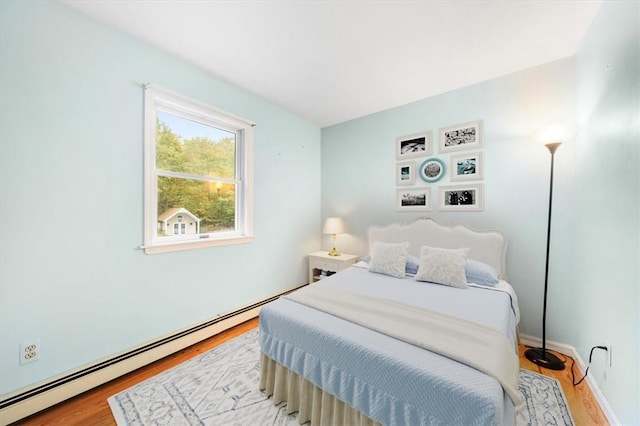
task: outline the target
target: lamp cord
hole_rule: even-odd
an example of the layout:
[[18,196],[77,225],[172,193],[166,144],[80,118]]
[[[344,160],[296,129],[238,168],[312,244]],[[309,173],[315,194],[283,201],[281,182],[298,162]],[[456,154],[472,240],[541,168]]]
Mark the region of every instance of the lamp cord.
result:
[[590,351],[588,364],[586,368],[584,376],[576,383],[575,380],[574,372],[573,367],[575,363],[575,360],[571,357],[570,357],[572,361],[571,369],[573,385],[574,387],[580,384],[587,377],[590,365],[591,365],[593,352],[596,349],[601,349],[607,351],[607,348],[604,346],[593,346]]

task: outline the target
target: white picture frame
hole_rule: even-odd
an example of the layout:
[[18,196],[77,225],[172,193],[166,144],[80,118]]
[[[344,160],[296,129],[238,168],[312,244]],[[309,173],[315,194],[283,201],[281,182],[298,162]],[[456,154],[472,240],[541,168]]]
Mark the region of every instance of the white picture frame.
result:
[[431,130],[419,133],[398,137],[396,139],[396,160],[402,160],[419,157],[427,156],[431,155],[433,149],[432,146],[432,139]]
[[476,152],[463,153],[455,155],[451,155],[450,160],[450,181],[454,182],[479,180],[483,180],[484,164],[484,153],[480,151]]
[[456,185],[440,186],[438,196],[438,210],[443,211],[484,211],[484,184],[466,184],[464,185]]
[[431,187],[414,187],[412,188],[399,188],[396,192],[396,211],[427,211],[431,210]]
[[438,152],[442,153],[482,148],[483,144],[482,125],[482,120],[477,120],[438,129],[439,135]]
[[415,162],[411,161],[396,163],[396,185],[399,186],[414,185],[416,178],[416,171]]

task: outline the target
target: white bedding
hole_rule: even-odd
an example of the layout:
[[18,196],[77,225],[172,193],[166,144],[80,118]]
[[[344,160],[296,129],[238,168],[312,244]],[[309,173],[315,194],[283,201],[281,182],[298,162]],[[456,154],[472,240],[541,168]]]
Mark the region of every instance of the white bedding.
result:
[[[517,296],[512,286],[507,281],[501,280],[494,286],[489,286],[477,284],[470,282],[467,283],[468,287],[473,287],[485,290],[502,292],[508,294],[510,299],[511,307],[515,317],[515,323],[518,324],[520,320],[520,314]],[[368,269],[368,264],[364,261],[360,261],[351,266],[354,267],[364,269]],[[406,279],[411,279],[415,276],[410,273],[406,273]]]
[[[504,390],[495,379],[471,367],[361,326],[285,299],[281,299],[264,307],[260,315],[261,343],[264,354],[327,392],[333,394],[370,418],[383,424],[510,424],[514,422],[514,407]],[[493,288],[478,286],[461,289],[416,281],[411,277],[400,279],[373,273],[361,267],[353,267],[313,285],[318,286],[335,286],[349,291],[389,299],[472,321],[494,329],[506,336],[515,347],[518,316],[517,301],[508,283],[504,282]]]

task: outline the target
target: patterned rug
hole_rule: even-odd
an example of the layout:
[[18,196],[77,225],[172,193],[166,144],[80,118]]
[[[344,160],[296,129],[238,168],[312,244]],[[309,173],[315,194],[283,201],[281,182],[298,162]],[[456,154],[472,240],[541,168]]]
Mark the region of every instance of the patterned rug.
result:
[[[188,425],[259,425],[288,426],[298,425],[296,414],[286,415],[284,403],[276,406],[258,390],[259,376],[259,352],[258,333],[257,328],[207,352],[109,398],[108,402],[118,425],[169,425],[173,426]],[[519,387],[526,400],[525,406],[517,413],[517,426],[561,425],[574,426],[564,395],[558,382],[554,379],[521,369]]]

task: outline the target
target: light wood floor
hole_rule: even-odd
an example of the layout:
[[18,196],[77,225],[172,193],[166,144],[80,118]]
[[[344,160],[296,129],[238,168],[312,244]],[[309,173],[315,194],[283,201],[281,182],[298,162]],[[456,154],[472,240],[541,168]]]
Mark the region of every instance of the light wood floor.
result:
[[[20,425],[39,425],[56,426],[84,425],[99,426],[105,425],[114,426],[115,422],[107,402],[107,398],[136,384],[189,359],[254,328],[259,324],[256,318],[165,358],[110,382],[28,418],[18,423]],[[524,348],[521,344],[520,351],[520,367],[536,372],[554,377],[561,383],[576,426],[609,425],[590,391],[587,384],[583,383],[576,388],[572,386],[571,375],[568,369],[561,371],[544,370],[527,360],[524,356]]]
[[[526,347],[521,344],[519,350],[520,367],[524,369],[539,373],[556,379],[560,382],[576,426],[610,425],[592,393],[585,380],[574,388],[570,369],[571,365],[571,359],[561,354],[555,354],[561,359],[567,358],[566,366],[564,370],[556,371],[543,368],[529,361],[524,355]],[[574,369],[576,377],[576,382],[583,377],[576,365]]]

